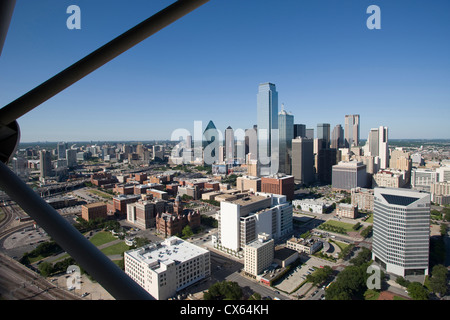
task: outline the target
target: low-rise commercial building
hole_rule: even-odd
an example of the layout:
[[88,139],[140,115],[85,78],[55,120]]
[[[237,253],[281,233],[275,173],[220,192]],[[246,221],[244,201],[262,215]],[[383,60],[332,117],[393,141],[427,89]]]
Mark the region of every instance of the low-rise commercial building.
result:
[[286,242],[286,247],[290,249],[295,250],[300,253],[313,254],[318,251],[322,248],[323,244],[319,239],[311,238],[306,239],[293,237]]
[[330,206],[331,205],[323,201],[312,199],[304,199],[302,200],[294,200],[292,201],[292,205],[296,208],[306,212],[317,213],[321,214],[325,212]]
[[181,239],[176,237],[171,237],[160,243],[148,245],[137,249],[125,252],[124,257],[125,273],[129,276],[157,300],[165,300],[176,295],[177,292],[197,282],[210,276],[210,252],[206,250]]
[[336,211],[337,215],[341,217],[353,219],[357,218],[358,214],[358,207],[354,205],[345,203],[339,203],[337,206]]
[[262,271],[272,264],[274,257],[274,240],[267,234],[262,233],[258,235],[258,239],[247,244],[244,248],[244,270],[248,275],[256,276],[262,273]]
[[81,206],[82,210],[82,218],[87,221],[88,221],[99,218],[107,218],[107,206],[105,203],[101,202],[97,202],[97,203],[86,204]]

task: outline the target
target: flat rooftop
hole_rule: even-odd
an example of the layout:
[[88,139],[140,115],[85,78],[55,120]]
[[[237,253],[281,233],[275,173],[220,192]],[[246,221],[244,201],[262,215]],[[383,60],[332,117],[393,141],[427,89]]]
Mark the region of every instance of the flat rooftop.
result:
[[267,199],[267,197],[252,195],[248,195],[234,200],[226,201],[235,204],[240,204],[238,205],[244,206],[258,202]]
[[151,244],[125,253],[137,260],[156,267],[155,271],[158,271],[158,267],[161,263],[166,264],[173,263],[171,262],[179,263],[187,261],[197,256],[207,253],[209,251],[207,250],[192,244],[177,237],[173,236],[164,240],[163,242],[156,244]]

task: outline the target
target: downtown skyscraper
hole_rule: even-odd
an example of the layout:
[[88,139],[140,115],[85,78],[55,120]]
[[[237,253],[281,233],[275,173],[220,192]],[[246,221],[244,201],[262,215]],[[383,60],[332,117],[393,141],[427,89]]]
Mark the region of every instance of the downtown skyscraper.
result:
[[263,83],[259,85],[259,89],[257,95],[257,125],[258,147],[258,163],[259,161],[258,171],[260,176],[273,174],[278,172],[278,164],[279,158],[278,154],[279,150],[278,145],[278,93],[275,84],[269,83]]
[[279,172],[287,174],[291,174],[292,143],[292,139],[294,139],[294,116],[288,113],[283,108],[278,115],[279,141]]
[[345,139],[344,143],[346,148],[350,148],[354,146],[359,146],[360,132],[360,116],[358,115],[346,115],[345,118],[345,129],[344,133],[345,135]]

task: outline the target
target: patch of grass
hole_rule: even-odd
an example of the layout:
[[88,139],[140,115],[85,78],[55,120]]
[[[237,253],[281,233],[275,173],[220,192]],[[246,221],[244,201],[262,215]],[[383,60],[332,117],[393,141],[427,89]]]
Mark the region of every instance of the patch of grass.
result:
[[380,293],[374,290],[368,289],[364,294],[365,301],[366,300],[378,300]]
[[111,255],[118,255],[123,253],[126,251],[130,250],[130,247],[123,242],[121,242],[116,244],[105,248],[100,251],[104,253],[104,254],[108,256]]
[[116,238],[109,232],[99,232],[90,238],[90,240],[95,246],[99,246],[110,242],[116,240]]
[[108,200],[112,200],[113,198],[113,196],[107,193],[94,189],[89,189],[88,191],[91,193]]
[[342,222],[333,220],[329,220],[322,225],[329,225],[338,227],[342,228],[346,231],[349,232],[354,231],[353,228],[353,224]]

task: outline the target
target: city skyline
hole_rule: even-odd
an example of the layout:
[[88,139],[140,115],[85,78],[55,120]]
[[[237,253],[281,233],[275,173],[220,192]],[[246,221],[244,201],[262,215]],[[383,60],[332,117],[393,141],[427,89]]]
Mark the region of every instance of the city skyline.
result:
[[[444,40],[450,29],[448,15],[450,3],[436,0],[432,9],[423,0],[417,3],[376,1],[381,9],[381,30],[369,30],[366,26],[368,4],[351,4],[347,1],[316,4],[285,1],[274,6],[269,2],[249,2],[229,1],[223,3],[211,1],[38,107],[18,120],[21,130],[21,142],[54,141],[86,141],[169,140],[172,132],[178,128],[185,128],[191,132],[195,121],[202,121],[205,126],[211,119],[222,133],[227,127],[247,129],[257,123],[257,93],[259,84],[269,82],[277,85],[278,102],[285,105],[285,110],[294,116],[294,121],[315,129],[319,123],[329,123],[332,129],[339,124],[343,127],[346,114],[360,114],[361,141],[367,139],[371,128],[388,127],[390,139],[450,139],[445,120],[449,117],[450,45]],[[94,3],[79,1],[82,19],[81,30],[68,30],[66,26],[66,8],[73,3],[66,1],[47,1],[36,3],[17,3],[0,60],[0,73],[9,75],[0,79],[2,106],[9,103],[126,30],[173,2],[165,1],[154,3],[135,1],[134,6],[125,8],[121,4],[102,1]],[[267,37],[272,41],[268,48],[263,40]]]

